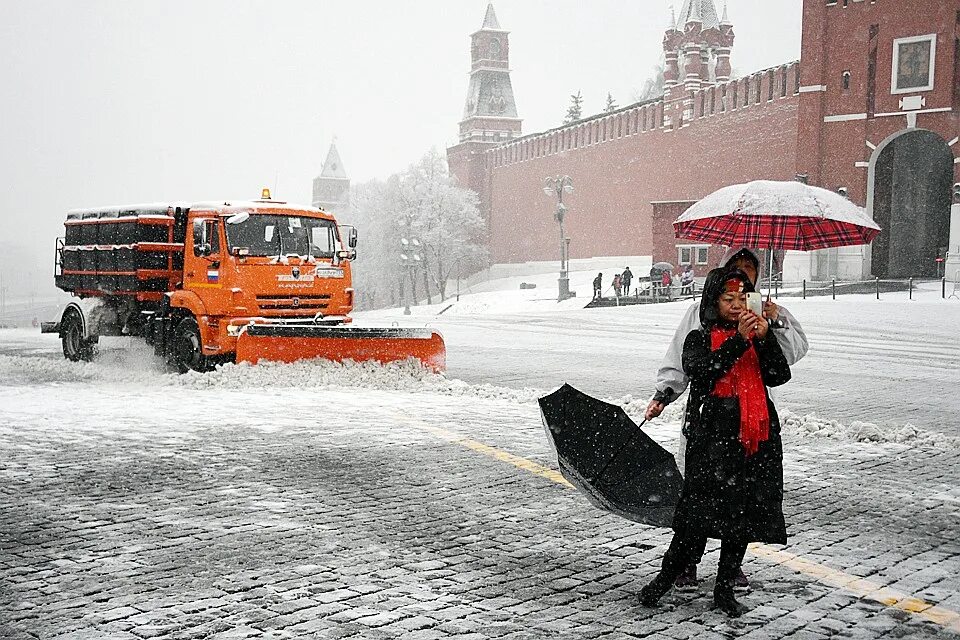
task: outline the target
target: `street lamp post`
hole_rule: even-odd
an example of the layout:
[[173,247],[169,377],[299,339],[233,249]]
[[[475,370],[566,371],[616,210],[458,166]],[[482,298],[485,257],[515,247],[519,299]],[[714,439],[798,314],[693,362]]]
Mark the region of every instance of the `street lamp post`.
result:
[[411,290],[409,295],[403,286],[404,307],[404,315],[410,315],[410,296],[415,294],[414,280],[415,274],[415,270],[422,260],[420,240],[414,238],[401,237],[400,242],[401,247],[400,260],[401,266],[404,271],[404,280],[409,276]]
[[569,176],[545,177],[544,193],[549,196],[557,195],[557,204],[554,217],[559,224],[560,236],[560,276],[558,282],[559,290],[558,301],[569,299],[572,295],[569,289],[568,264],[569,239],[565,237],[564,228],[564,219],[568,209],[563,202],[563,194],[574,192],[573,181]]

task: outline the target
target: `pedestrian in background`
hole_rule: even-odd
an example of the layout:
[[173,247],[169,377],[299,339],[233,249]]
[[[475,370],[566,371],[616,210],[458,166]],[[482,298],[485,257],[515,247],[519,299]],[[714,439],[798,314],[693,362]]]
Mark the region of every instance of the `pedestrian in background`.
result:
[[[657,374],[656,392],[645,413],[645,419],[651,420],[659,416],[667,406],[681,396],[687,388],[689,379],[682,366],[682,351],[685,338],[692,331],[701,327],[699,318],[701,302],[697,301],[690,306],[680,323],[668,348]],[[796,318],[784,308],[768,300],[763,305],[763,316],[768,320],[788,362],[791,367],[805,356],[808,350],[808,341],[802,328]],[[751,249],[739,247],[730,247],[719,263],[726,268],[740,270],[747,274],[753,284],[757,282],[760,262],[756,253]],[[677,579],[676,585],[679,590],[696,589],[698,582],[696,569],[699,559],[690,564]],[[677,459],[681,472],[685,472],[686,437],[681,431]],[[736,579],[735,586],[742,589],[749,589],[749,582],[741,570]]]
[[613,277],[612,286],[614,290],[615,294],[618,299],[621,297],[622,286],[621,281],[621,275],[618,273]]
[[593,281],[593,299],[596,300],[600,299],[602,297],[601,293],[602,289],[602,272],[597,274],[597,277]]
[[694,291],[694,274],[691,265],[687,264],[685,267],[680,279],[681,289],[681,296],[686,295],[693,295]]
[[640,591],[640,602],[646,606],[654,606],[686,568],[702,556],[708,537],[722,540],[713,604],[729,616],[736,617],[744,612],[734,595],[734,583],[749,541],[786,545],[786,530],[782,507],[783,479],[780,423],[767,389],[787,383],[792,373],[779,343],[765,319],[746,308],[746,293],[754,290],[752,279],[740,270],[712,269],[705,283],[699,311],[700,327],[686,335],[682,353],[683,368],[690,380],[691,391],[682,428],[688,437],[686,467],[681,495],[672,524],[675,533],[656,577]]
[[633,275],[628,265],[621,276],[621,280],[624,296],[629,296],[630,294]]
[[669,301],[671,299],[671,295],[672,275],[670,270],[664,270],[661,277],[662,278],[661,283],[664,295],[665,295]]

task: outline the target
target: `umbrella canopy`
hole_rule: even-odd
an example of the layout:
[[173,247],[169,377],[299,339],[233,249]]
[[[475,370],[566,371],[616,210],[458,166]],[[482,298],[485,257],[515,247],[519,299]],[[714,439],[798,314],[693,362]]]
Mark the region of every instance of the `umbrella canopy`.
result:
[[660,262],[653,264],[650,270],[651,278],[660,278],[665,271],[672,272],[674,268],[672,264],[665,262]]
[[744,246],[773,249],[807,251],[834,247],[869,244],[882,230],[861,208],[839,194],[798,182],[753,181],[749,183],[722,188],[694,204],[674,222],[675,237],[728,246]]
[[549,441],[557,453],[560,472],[596,506],[636,522],[663,527],[670,527],[682,484],[682,479],[673,456],[654,441],[629,418],[622,408],[593,398],[565,383],[561,388],[538,401]]

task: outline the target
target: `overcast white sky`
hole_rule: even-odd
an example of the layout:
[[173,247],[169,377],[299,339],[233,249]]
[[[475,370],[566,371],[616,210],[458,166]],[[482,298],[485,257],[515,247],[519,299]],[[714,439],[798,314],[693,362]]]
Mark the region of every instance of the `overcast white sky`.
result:
[[[432,146],[443,148],[455,140],[468,82],[469,34],[481,27],[487,0],[276,0],[156,0],[152,2],[107,0],[3,0],[0,24],[0,167],[0,219],[4,224],[0,243],[28,246],[49,255],[67,208],[138,202],[252,197],[261,186],[278,184],[277,197],[309,204],[312,177],[318,173],[333,135],[349,175],[356,181],[386,176],[405,167]],[[495,0],[500,26],[510,31],[512,79],[525,134],[557,125],[564,117],[570,94],[582,90],[588,114],[601,110],[608,90],[621,105],[628,104],[659,59],[662,37],[672,0]],[[742,74],[799,58],[801,1],[797,0],[728,0],[737,36],[732,65]]]

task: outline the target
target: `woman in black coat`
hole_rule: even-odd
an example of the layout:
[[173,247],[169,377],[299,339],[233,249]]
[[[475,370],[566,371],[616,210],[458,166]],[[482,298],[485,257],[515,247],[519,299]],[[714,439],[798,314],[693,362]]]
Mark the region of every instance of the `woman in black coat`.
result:
[[766,388],[786,384],[791,375],[788,363],[766,320],[746,309],[746,293],[753,291],[753,284],[744,272],[715,269],[706,278],[700,312],[701,328],[690,333],[685,340],[681,362],[692,383],[683,430],[688,439],[684,483],[673,523],[675,534],[657,577],[640,591],[641,603],[652,607],[668,590],[683,569],[702,554],[707,538],[719,538],[722,542],[714,599],[716,605],[730,616],[740,616],[742,609],[734,597],[733,582],[749,542],[787,543],[782,507],[783,477],[779,418]]

